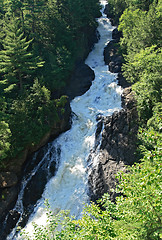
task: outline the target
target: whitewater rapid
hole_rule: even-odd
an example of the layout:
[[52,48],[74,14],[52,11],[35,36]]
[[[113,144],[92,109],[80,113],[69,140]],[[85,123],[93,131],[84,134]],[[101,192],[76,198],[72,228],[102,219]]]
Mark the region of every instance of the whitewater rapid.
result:
[[[58,169],[54,176],[49,180],[45,187],[42,197],[38,202],[32,215],[31,215],[25,228],[31,235],[33,230],[32,223],[33,221],[40,225],[46,225],[46,214],[44,202],[47,198],[52,210],[55,213],[61,210],[70,210],[70,213],[78,218],[80,217],[85,203],[88,203],[89,199],[88,194],[88,175],[91,169],[91,163],[87,160],[90,153],[94,152],[95,142],[95,134],[97,123],[96,119],[97,115],[107,116],[112,114],[113,112],[121,109],[121,95],[122,91],[121,87],[117,85],[116,74],[110,73],[104,62],[103,52],[105,47],[112,37],[112,30],[114,29],[109,21],[103,11],[107,1],[105,0],[100,1],[102,6],[102,17],[97,20],[99,25],[97,29],[100,35],[100,40],[94,47],[94,48],[90,53],[85,63],[95,72],[95,78],[90,89],[83,95],[77,97],[71,101],[71,106],[72,110],[75,114],[72,120],[72,125],[71,129],[61,135],[51,143],[50,143],[47,151],[45,155],[47,161],[49,162],[46,167],[50,166],[50,161],[56,160],[58,157]],[[21,239],[21,237],[14,237],[15,231],[14,229],[7,239]],[[21,197],[19,197],[17,204],[17,211],[21,203]],[[95,151],[96,157],[98,153]],[[23,195],[23,189],[22,191],[22,197]]]

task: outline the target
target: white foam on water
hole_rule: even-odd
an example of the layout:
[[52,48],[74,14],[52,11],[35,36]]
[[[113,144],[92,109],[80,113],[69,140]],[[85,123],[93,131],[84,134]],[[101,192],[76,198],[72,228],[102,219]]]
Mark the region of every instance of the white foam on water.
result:
[[[50,179],[46,186],[41,199],[39,200],[34,212],[30,218],[26,226],[26,231],[32,235],[33,229],[32,223],[33,221],[39,225],[45,225],[47,218],[44,204],[44,200],[48,199],[50,206],[54,213],[56,213],[61,210],[70,210],[71,214],[76,216],[76,218],[80,217],[85,203],[88,203],[87,187],[88,183],[87,162],[90,152],[94,147],[95,143],[96,115],[99,114],[106,116],[110,115],[115,111],[121,110],[121,95],[122,91],[121,87],[117,85],[116,78],[116,74],[110,73],[104,62],[103,52],[104,48],[111,39],[113,27],[109,21],[103,13],[103,9],[107,2],[105,1],[100,1],[103,7],[101,11],[102,13],[102,17],[98,19],[98,30],[100,34],[100,40],[94,47],[93,51],[89,55],[86,62],[95,72],[95,79],[93,82],[91,87],[84,95],[76,97],[71,103],[72,110],[76,115],[73,120],[72,126],[70,130],[60,135],[53,143],[56,149],[58,145],[61,148],[60,163],[58,170],[55,176]],[[16,239],[21,239],[21,237],[16,237]]]

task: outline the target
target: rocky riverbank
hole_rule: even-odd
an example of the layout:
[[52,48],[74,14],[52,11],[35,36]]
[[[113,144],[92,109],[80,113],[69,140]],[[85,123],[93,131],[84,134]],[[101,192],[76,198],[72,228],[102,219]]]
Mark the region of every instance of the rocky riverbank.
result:
[[118,112],[114,112],[112,116],[109,116],[99,121],[103,121],[104,129],[102,133],[102,137],[98,159],[98,163],[93,168],[89,176],[89,194],[92,201],[96,202],[96,200],[101,198],[103,194],[109,192],[111,200],[115,201],[116,193],[111,189],[115,189],[117,182],[115,176],[118,171],[124,171],[126,165],[132,165],[136,159],[135,153],[136,149],[137,136],[138,126],[138,116],[136,106],[131,87],[124,89],[122,97],[122,101],[123,109]]
[[[117,42],[118,43],[122,34],[115,28],[112,33],[113,40],[108,43],[104,50],[104,58],[105,62],[108,66],[109,70],[114,73],[118,73],[117,80],[118,80],[118,84],[124,88],[122,96],[122,105],[123,109],[118,112],[114,112],[112,116],[109,116],[105,118],[100,118],[98,122],[98,126],[104,123],[104,129],[102,133],[102,136],[97,165],[93,166],[92,170],[89,176],[88,183],[89,181],[89,194],[91,201],[95,202],[102,197],[104,193],[109,193],[111,201],[115,201],[117,194],[114,190],[118,182],[115,177],[118,171],[125,171],[127,165],[131,165],[135,162],[136,158],[135,151],[136,153],[136,149],[138,126],[138,116],[136,106],[136,104],[130,84],[125,79],[122,74],[121,67],[124,61],[123,57],[119,53]],[[98,136],[101,131],[101,126],[96,131],[96,136]]]
[[[21,180],[24,174],[25,165],[29,163],[32,158],[32,154],[37,151],[41,148],[47,143],[55,138],[60,134],[68,130],[71,126],[71,113],[70,101],[76,96],[82,95],[84,93],[89,89],[95,76],[93,71],[84,63],[84,59],[87,57],[88,53],[92,50],[94,43],[98,41],[98,34],[94,28],[93,29],[89,29],[87,39],[85,42],[85,48],[82,56],[78,57],[73,73],[70,79],[67,87],[61,93],[68,96],[66,106],[63,114],[60,109],[59,118],[60,120],[53,125],[49,132],[42,138],[38,144],[30,148],[27,147],[20,156],[14,159],[10,160],[8,164],[4,169],[0,171],[0,222],[2,223],[9,212],[9,214],[5,226],[1,225],[0,232],[0,239],[4,240],[16,223],[19,218],[19,213],[11,210],[14,206],[17,200]],[[28,214],[26,214],[26,221],[30,212],[28,208],[36,203],[36,201],[40,198],[47,180],[45,176],[42,180],[43,173],[41,173],[36,175],[35,179],[31,182],[29,187],[28,187],[24,197],[31,196],[26,199],[25,207],[26,207]],[[36,161],[37,165],[41,159],[40,153]],[[41,184],[37,185],[37,191],[35,191],[35,186],[40,180],[41,177]]]

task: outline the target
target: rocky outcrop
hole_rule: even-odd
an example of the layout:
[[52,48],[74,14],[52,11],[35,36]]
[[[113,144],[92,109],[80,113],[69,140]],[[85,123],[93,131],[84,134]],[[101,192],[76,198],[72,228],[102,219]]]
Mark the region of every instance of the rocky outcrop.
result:
[[117,24],[116,20],[115,19],[113,13],[112,15],[110,10],[109,12],[109,4],[106,4],[104,11],[104,12],[107,16],[107,19],[108,17],[110,21],[113,26],[116,26]]
[[11,187],[17,184],[18,180],[18,179],[15,173],[11,172],[0,172],[0,188],[6,188]]
[[76,65],[76,66],[73,74],[69,82],[69,84],[66,88],[65,93],[69,97],[71,101],[74,97],[79,96],[83,94],[89,89],[92,84],[93,79],[94,81],[95,76],[94,71],[87,65],[83,62],[81,62]]
[[112,33],[112,36],[113,40],[108,43],[104,50],[104,60],[106,65],[108,65],[109,71],[114,73],[118,73],[117,80],[118,80],[118,84],[124,88],[131,86],[131,84],[127,82],[122,73],[122,64],[124,63],[124,59],[120,53],[119,51],[119,47],[118,43],[122,35],[121,31],[118,31],[117,28],[115,28]]
[[[3,221],[7,213],[11,213],[10,212],[9,210],[13,208],[16,202],[18,194],[19,187],[19,183],[24,173],[23,171],[25,164],[27,161],[27,159],[30,163],[31,157],[27,158],[28,156],[39,149],[47,143],[51,138],[55,138],[57,136],[61,133],[69,129],[71,125],[70,121],[71,117],[71,109],[69,100],[67,98],[67,102],[65,106],[65,110],[63,114],[62,115],[61,110],[61,108],[59,113],[58,111],[59,117],[59,121],[55,122],[51,128],[44,136],[37,145],[26,148],[23,152],[21,156],[22,157],[16,158],[11,160],[6,167],[7,171],[0,172],[0,222],[4,222]],[[40,187],[32,185],[30,186],[33,186],[33,191],[32,195],[33,199],[34,200],[30,202],[35,204],[36,202],[40,197],[43,191],[44,187],[46,183],[46,174],[42,175],[44,174],[40,175],[44,177],[44,181],[41,182],[39,177],[36,179],[37,183],[40,183]],[[13,214],[9,214],[8,217],[7,222],[8,226],[4,229],[0,229],[0,234],[1,236],[2,232],[8,234],[13,227],[16,225],[13,224],[16,224],[16,220],[19,214],[11,212]],[[39,157],[38,162],[34,162],[36,164],[42,159],[40,158]],[[5,237],[1,238],[5,240]]]
[[[117,78],[118,84],[124,88],[121,100],[123,109],[118,112],[114,112],[112,116],[104,117],[106,118],[100,120],[104,125],[104,129],[102,133],[102,138],[99,151],[97,164],[93,167],[88,179],[89,187],[89,195],[91,200],[95,202],[102,197],[104,193],[109,193],[111,201],[115,201],[116,195],[118,194],[114,191],[118,182],[116,178],[116,174],[120,171],[126,171],[126,165],[132,165],[136,159],[135,153],[136,149],[137,136],[138,126],[138,116],[136,108],[136,105],[132,90],[130,86],[131,84],[127,82],[122,73],[122,64],[125,62],[119,51],[119,47],[118,43],[121,37],[122,37],[122,33],[115,28],[112,33],[113,40],[108,43],[104,50],[104,56],[105,64],[107,64],[110,71],[114,73],[118,73]],[[104,12],[105,12],[114,26],[113,16],[109,16],[109,7],[107,4]],[[97,127],[96,136],[100,135],[101,129]]]
[[120,38],[124,35],[122,35],[122,31],[118,31],[118,30],[119,29],[115,28],[112,33],[112,39],[116,40],[116,42],[119,42]]
[[136,159],[135,153],[136,149],[137,136],[138,126],[138,114],[137,114],[135,102],[131,88],[129,87],[124,90],[122,97],[122,101],[123,109],[118,112],[114,112],[112,116],[109,116],[104,119],[104,129],[102,133],[102,138],[100,148],[100,152],[98,156],[98,161],[97,165],[92,168],[92,172],[89,176],[89,194],[92,201],[96,202],[97,199],[101,198],[104,193],[109,192],[111,200],[115,201],[115,197],[118,195],[111,189],[115,189],[115,187],[118,182],[115,177],[118,171],[125,171],[125,166],[133,164]]
[[[66,95],[69,97],[66,104],[64,114],[60,108],[59,116],[60,120],[54,123],[49,132],[45,134],[38,144],[27,148],[22,151],[21,156],[11,160],[9,162],[0,174],[0,222],[3,222],[8,213],[8,219],[7,217],[6,222],[0,229],[0,239],[4,240],[11,230],[16,224],[21,214],[14,210],[9,210],[14,207],[18,196],[19,186],[21,179],[24,174],[24,170],[27,162],[31,162],[31,155],[51,140],[55,138],[60,134],[64,132],[70,128],[71,124],[71,115],[70,100],[77,96],[81,95],[87,91],[90,87],[95,76],[93,71],[83,62],[93,47],[95,42],[97,42],[99,38],[98,32],[96,32],[96,27],[91,27],[85,30],[85,34],[83,42],[80,44],[83,50],[81,54],[77,59],[75,68],[70,79],[69,78],[68,86],[60,93],[54,93],[54,97],[60,97],[60,94]],[[28,218],[34,207],[34,205],[41,196],[45,185],[47,181],[47,175],[44,168],[41,168],[39,172],[34,176],[28,184],[25,190],[24,195],[24,199],[23,203],[25,211],[21,225],[24,226]],[[52,171],[52,174],[54,174],[56,167],[56,162],[52,161],[49,171]],[[41,154],[41,150],[34,164],[38,164],[42,158]],[[32,168],[33,166],[28,167]]]
[[123,106],[124,108],[118,112],[114,112],[112,116],[109,116],[105,118],[104,123],[104,129],[102,135],[102,140],[100,149],[107,152],[108,153],[107,158],[108,159],[114,160],[117,162],[123,161],[125,164],[129,164],[130,165],[135,161],[135,157],[134,153],[136,149],[136,136],[138,128],[137,126],[137,122],[138,118],[137,111],[135,106],[135,102],[131,88],[126,88],[122,97],[123,101]]
[[[0,191],[1,198],[0,203],[0,220],[1,224],[0,231],[0,240],[2,240],[6,239],[6,237],[10,232],[10,231],[15,225],[16,224],[15,219],[16,219],[15,216],[14,211],[10,211],[11,208],[13,208],[16,202],[18,194],[18,188],[17,186],[13,186],[13,187],[3,189],[3,192],[1,188]],[[8,228],[4,228],[4,224],[3,222],[5,218],[6,214],[8,214],[7,227]],[[17,213],[18,215],[20,214],[18,213]]]

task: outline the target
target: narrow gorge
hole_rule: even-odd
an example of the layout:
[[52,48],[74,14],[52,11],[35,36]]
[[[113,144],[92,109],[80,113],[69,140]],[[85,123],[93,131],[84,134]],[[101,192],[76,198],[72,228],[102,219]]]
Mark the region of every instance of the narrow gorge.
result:
[[[75,71],[74,78],[65,93],[69,96],[71,103],[66,107],[71,108],[71,128],[65,132],[36,152],[32,160],[25,166],[24,175],[20,186],[18,198],[14,207],[5,220],[4,225],[9,223],[11,232],[7,238],[8,240],[21,239],[17,232],[17,226],[24,227],[31,235],[33,230],[32,221],[42,225],[46,224],[45,201],[47,198],[53,212],[57,213],[61,210],[70,210],[70,214],[78,218],[82,216],[82,212],[85,203],[92,201],[96,202],[105,192],[109,192],[111,200],[115,201],[116,194],[113,190],[116,184],[115,174],[121,170],[125,170],[125,165],[131,165],[135,160],[136,140],[136,136],[138,129],[138,122],[135,102],[130,85],[126,82],[121,73],[122,57],[118,54],[115,43],[119,41],[120,34],[107,17],[105,10],[107,0],[101,0],[102,10],[101,9],[102,16],[97,19],[98,27],[99,39],[85,61]],[[73,80],[79,81],[75,86]]]

